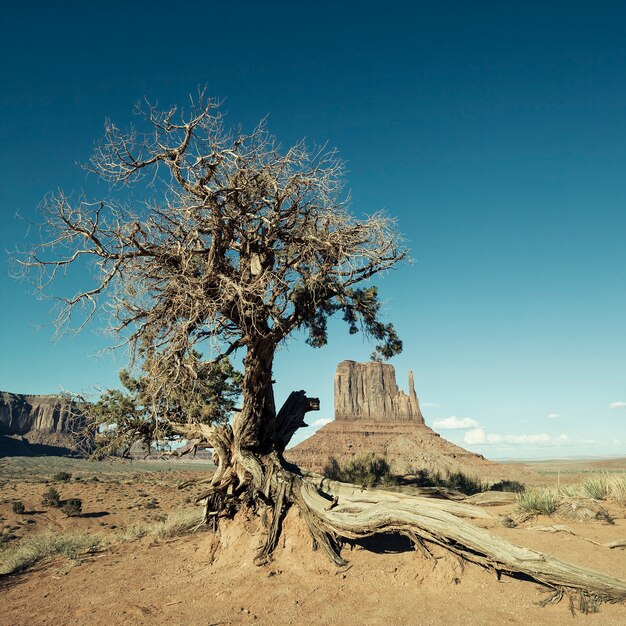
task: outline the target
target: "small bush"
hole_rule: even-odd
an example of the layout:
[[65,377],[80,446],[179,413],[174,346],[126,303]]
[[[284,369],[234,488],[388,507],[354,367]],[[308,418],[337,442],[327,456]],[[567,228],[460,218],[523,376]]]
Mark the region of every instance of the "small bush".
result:
[[13,513],[20,515],[25,513],[25,507],[22,501],[13,501],[12,504],[12,509]]
[[3,550],[0,554],[0,575],[22,571],[31,567],[38,562],[61,555],[71,558],[76,558],[81,554],[94,549],[101,543],[101,538],[93,533],[82,532],[78,533],[62,533],[47,532],[42,534],[31,535],[22,539],[17,546]]
[[53,487],[51,487],[44,492],[42,499],[42,505],[48,507],[53,507],[57,508],[61,507],[61,501],[59,492]]
[[517,481],[507,480],[502,480],[490,486],[488,490],[495,491],[521,493],[525,491],[525,485]]
[[426,469],[413,469],[412,472],[414,476],[414,484],[419,487],[441,487],[458,491],[467,495],[472,495],[486,490],[488,488],[479,479],[471,477],[461,472],[447,472],[445,477],[438,471],[430,471]]
[[366,454],[354,458],[341,467],[336,459],[331,458],[324,470],[324,475],[329,479],[352,483],[368,487],[378,484],[395,484],[399,481],[391,472],[390,466],[388,462],[385,458],[371,454]]
[[82,511],[82,500],[78,498],[71,498],[63,502],[61,509],[68,517],[73,517],[81,515]]
[[550,515],[554,513],[563,499],[563,493],[558,489],[546,487],[529,490],[526,490],[518,495],[517,500],[517,508],[524,513]]
[[53,480],[56,482],[68,482],[72,479],[72,474],[68,472],[62,471],[58,472],[53,475]]

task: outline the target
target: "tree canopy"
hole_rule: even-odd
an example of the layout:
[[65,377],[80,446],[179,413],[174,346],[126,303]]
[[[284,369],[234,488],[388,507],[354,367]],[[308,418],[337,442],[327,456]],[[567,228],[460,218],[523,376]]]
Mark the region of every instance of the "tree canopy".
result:
[[148,104],[138,107],[139,126],[124,132],[109,121],[87,168],[110,185],[110,196],[101,200],[74,199],[61,192],[49,196],[43,204],[43,239],[21,258],[25,267],[39,271],[40,286],[48,285],[58,273],[85,261],[94,270],[95,282],[62,299],[57,324],[84,324],[104,301],[111,316],[113,329],[130,345],[132,357],[143,359],[152,393],[169,403],[181,389],[190,389],[198,376],[197,362],[189,356],[198,348],[217,361],[244,347],[243,409],[237,434],[251,447],[267,444],[273,435],[261,433],[263,423],[271,423],[275,414],[271,384],[273,356],[277,346],[296,330],[305,331],[307,343],[317,348],[327,342],[327,320],[334,314],[341,314],[352,334],[361,330],[374,339],[377,358],[389,358],[403,348],[392,324],[381,322],[377,287],[367,283],[373,276],[393,267],[408,255],[393,219],[381,213],[359,220],[348,211],[348,199],[343,190],[344,165],[333,150],[309,149],[303,141],[285,149],[267,131],[264,121],[249,133],[225,130],[218,104],[200,94],[185,111],[174,108],[162,111]]

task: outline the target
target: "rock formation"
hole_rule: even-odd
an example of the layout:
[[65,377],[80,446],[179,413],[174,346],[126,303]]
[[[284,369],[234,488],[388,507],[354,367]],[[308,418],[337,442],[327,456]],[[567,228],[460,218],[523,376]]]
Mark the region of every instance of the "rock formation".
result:
[[72,433],[76,432],[84,423],[79,407],[68,399],[58,395],[25,395],[6,392],[0,392],[0,436],[18,437],[32,444],[42,444],[69,448],[73,447]]
[[412,421],[424,424],[414,386],[413,372],[409,372],[409,396],[397,387],[394,366],[377,362],[359,363],[348,360],[338,364],[335,375],[334,388],[335,420]]
[[302,467],[320,473],[331,457],[343,464],[357,456],[372,453],[386,457],[395,473],[402,474],[424,469],[441,472],[460,472],[487,482],[496,482],[500,480],[525,480],[528,473],[517,466],[500,464],[487,460],[482,456],[468,451],[444,439],[425,424],[414,388],[413,374],[409,371],[409,395],[404,394],[396,384],[394,368],[390,365],[373,362],[367,363],[344,361],[338,365],[335,376],[335,420],[319,429],[313,436],[287,451],[284,457]]

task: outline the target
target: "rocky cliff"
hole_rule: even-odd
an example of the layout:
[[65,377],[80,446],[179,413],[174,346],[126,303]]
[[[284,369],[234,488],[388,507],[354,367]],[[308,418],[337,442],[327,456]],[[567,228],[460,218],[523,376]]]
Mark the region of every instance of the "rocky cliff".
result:
[[31,443],[71,447],[72,441],[71,434],[83,425],[83,420],[79,407],[68,399],[54,395],[25,395],[6,392],[0,392],[0,435],[9,436],[19,436]]
[[409,396],[397,387],[394,366],[376,362],[359,363],[348,360],[338,364],[335,375],[334,388],[335,420],[412,421],[424,424],[414,386],[413,372],[409,372]]

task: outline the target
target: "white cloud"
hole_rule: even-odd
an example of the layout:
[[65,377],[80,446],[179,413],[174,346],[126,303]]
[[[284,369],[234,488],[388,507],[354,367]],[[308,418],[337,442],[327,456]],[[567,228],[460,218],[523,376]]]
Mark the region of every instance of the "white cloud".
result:
[[545,444],[550,443],[552,439],[549,435],[544,433],[540,434],[505,435],[493,433],[487,434],[481,427],[467,432],[464,437],[464,443],[472,445],[481,444],[517,444],[521,445],[540,444]]
[[485,431],[481,428],[476,428],[465,433],[464,438],[464,442],[468,444],[480,444],[485,442],[486,436]]
[[626,406],[626,402],[622,401],[615,401],[617,402],[610,403],[609,406],[610,409],[616,409],[625,408]]
[[547,415],[548,420],[549,419],[558,419],[562,417],[560,414],[555,413],[551,413]]
[[310,425],[313,427],[321,427],[331,422],[333,420],[325,418],[321,418],[316,420]]
[[451,417],[444,419],[434,421],[433,425],[435,429],[449,430],[478,428],[480,424],[471,418],[458,418],[455,416],[451,416]]

